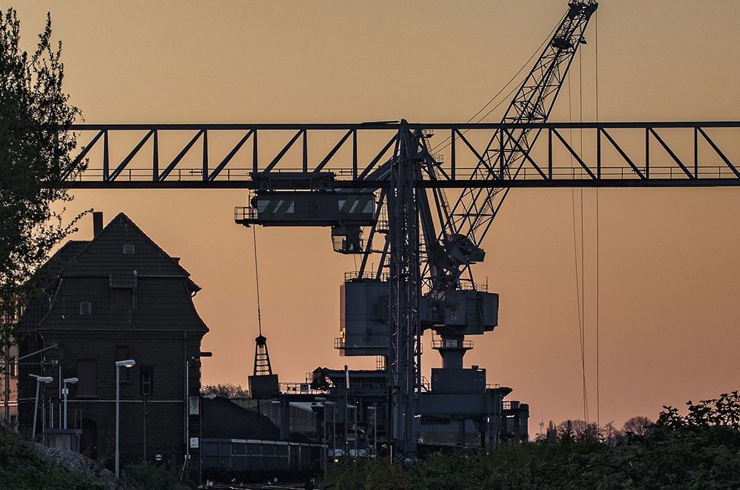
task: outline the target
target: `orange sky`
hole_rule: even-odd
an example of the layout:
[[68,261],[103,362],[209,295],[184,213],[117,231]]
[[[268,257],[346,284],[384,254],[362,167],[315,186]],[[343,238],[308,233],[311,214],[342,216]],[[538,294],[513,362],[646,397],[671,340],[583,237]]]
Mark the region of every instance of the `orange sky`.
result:
[[[50,10],[56,39],[63,39],[67,89],[89,123],[290,122],[351,122],[400,119],[433,122],[464,122],[504,85],[536,49],[566,9],[566,0],[354,1],[203,1],[15,0],[28,50]],[[599,399],[596,380],[596,191],[584,190],[586,374],[589,418],[619,424],[635,414],[655,418],[664,404],[678,406],[738,388],[740,330],[738,241],[740,189],[606,190],[599,191]],[[465,361],[488,369],[488,382],[514,387],[512,398],[531,403],[530,433],[537,433],[539,421],[584,418],[573,213],[580,208],[580,189],[513,191],[484,242],[488,260],[475,270],[476,279],[501,294],[500,325],[492,334],[474,338],[476,347]],[[598,48],[599,119],[603,121],[739,120],[740,80],[740,2],[729,0],[604,0],[588,31],[582,59],[584,120],[596,120],[596,52]],[[233,207],[247,203],[242,191],[78,191],[71,211],[93,207],[105,211],[108,220],[121,210],[186,267],[203,290],[195,298],[197,309],[211,329],[202,347],[215,355],[204,361],[203,382],[247,384],[257,331],[251,230],[233,224]],[[300,381],[317,366],[370,368],[375,359],[340,358],[331,346],[338,333],[339,286],[346,271],[355,269],[353,259],[332,253],[328,229],[257,229],[263,324],[273,364],[282,381]],[[574,72],[569,95],[564,90],[552,120],[567,121],[571,112],[578,118],[579,78]],[[425,337],[424,371],[441,363]],[[91,225],[76,237],[89,238]]]

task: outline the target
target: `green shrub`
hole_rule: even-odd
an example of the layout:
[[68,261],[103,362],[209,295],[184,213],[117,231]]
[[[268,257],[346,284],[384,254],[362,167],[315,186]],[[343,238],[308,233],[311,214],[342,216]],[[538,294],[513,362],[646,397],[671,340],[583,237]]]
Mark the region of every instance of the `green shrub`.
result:
[[124,469],[123,476],[123,481],[126,486],[132,490],[169,490],[171,487],[171,481],[170,476],[167,471],[163,468],[150,463],[128,464]]
[[17,490],[36,490],[40,489],[51,490],[92,490],[105,488],[101,481],[71,472],[62,467],[56,466],[38,454],[29,443],[22,441],[17,435],[0,426],[0,488],[5,488]]

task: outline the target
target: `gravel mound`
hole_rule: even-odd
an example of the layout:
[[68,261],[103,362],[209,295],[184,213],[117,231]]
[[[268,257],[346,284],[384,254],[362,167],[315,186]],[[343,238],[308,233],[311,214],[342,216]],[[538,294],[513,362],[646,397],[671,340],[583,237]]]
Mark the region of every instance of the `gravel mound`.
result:
[[36,443],[34,445],[37,452],[56,465],[64,467],[69,471],[85,475],[90,478],[97,478],[102,482],[106,490],[115,490],[121,488],[113,473],[96,462],[76,452],[63,449],[51,448],[41,444]]

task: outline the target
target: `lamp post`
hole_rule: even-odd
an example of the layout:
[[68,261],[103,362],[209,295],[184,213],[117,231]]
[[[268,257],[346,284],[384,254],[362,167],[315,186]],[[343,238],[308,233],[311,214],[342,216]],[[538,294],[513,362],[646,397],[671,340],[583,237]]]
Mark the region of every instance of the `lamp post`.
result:
[[120,367],[132,368],[136,363],[133,359],[115,361],[116,369],[116,410],[115,443],[115,477],[118,479],[120,475],[120,450],[119,452],[120,428]]
[[348,409],[353,411],[353,427],[354,445],[355,457],[357,457],[357,409],[358,409],[357,405],[347,405],[345,413],[345,448],[347,452],[351,455],[349,447],[349,443],[347,439],[347,424],[349,420],[347,413]]
[[329,446],[326,442],[326,407],[331,407],[331,455],[334,459],[337,455],[337,404],[329,401],[324,401],[324,443],[326,446],[324,449],[324,481],[326,481],[326,472],[328,468],[328,458],[325,457],[329,451]]
[[[202,481],[202,459],[200,456],[198,459],[198,482]],[[198,426],[199,428],[198,436],[200,441],[202,438],[202,413],[199,413],[199,417],[200,417]],[[199,354],[200,357],[212,357],[213,353],[209,351],[200,351]],[[199,402],[202,408],[202,399],[200,395],[200,388],[199,391]],[[200,370],[198,376],[198,380],[200,385]]]
[[324,481],[326,481],[328,469],[328,453],[327,430],[327,407],[332,406],[333,430],[332,435],[333,445],[333,456],[335,456],[335,447],[334,440],[335,442],[336,417],[335,410],[336,402],[328,401],[323,397],[317,397],[316,400],[320,402],[323,409],[323,440],[324,450],[323,459]]
[[62,391],[64,399],[64,408],[63,419],[64,417],[63,425],[63,429],[67,430],[67,405],[68,395],[69,389],[67,388],[67,384],[75,384],[79,381],[77,377],[67,378],[63,379],[63,389]]
[[40,389],[42,383],[47,384],[52,382],[53,378],[51,377],[32,374],[29,376],[36,378],[37,383],[36,388],[35,404],[32,434],[32,438],[35,439],[36,434],[37,420]]
[[376,451],[377,451],[377,406],[371,406],[366,409],[372,414],[373,428],[373,448],[372,455],[373,459],[377,459]]
[[[191,458],[191,447],[193,443],[190,432],[190,418],[191,414],[200,416],[200,394],[197,398],[198,407],[198,413],[191,413],[190,398],[190,384],[189,382],[191,365],[199,367],[198,378],[200,382],[200,363],[202,357],[210,357],[214,354],[210,352],[199,351],[197,355],[186,358],[185,367],[185,387],[184,400],[185,432],[184,436],[186,449],[185,464],[188,465]],[[198,433],[198,447],[200,447],[201,432]],[[198,481],[201,476],[200,471],[200,463],[198,463]]]
[[324,463],[323,467],[324,471],[324,482],[326,479],[328,468],[328,454],[327,431],[327,419],[326,417],[327,413],[326,406],[326,402],[322,402],[323,414],[323,429]]
[[353,426],[354,438],[354,443],[355,457],[357,458],[359,453],[358,452],[358,436],[357,432],[358,420],[358,407],[356,404],[354,407],[354,422]]

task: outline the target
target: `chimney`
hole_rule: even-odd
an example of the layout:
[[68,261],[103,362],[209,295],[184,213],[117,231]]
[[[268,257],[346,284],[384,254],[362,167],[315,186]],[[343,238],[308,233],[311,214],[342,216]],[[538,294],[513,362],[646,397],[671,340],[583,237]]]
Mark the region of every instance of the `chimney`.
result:
[[95,211],[93,214],[93,229],[95,238],[102,231],[103,227],[103,212],[99,211]]

